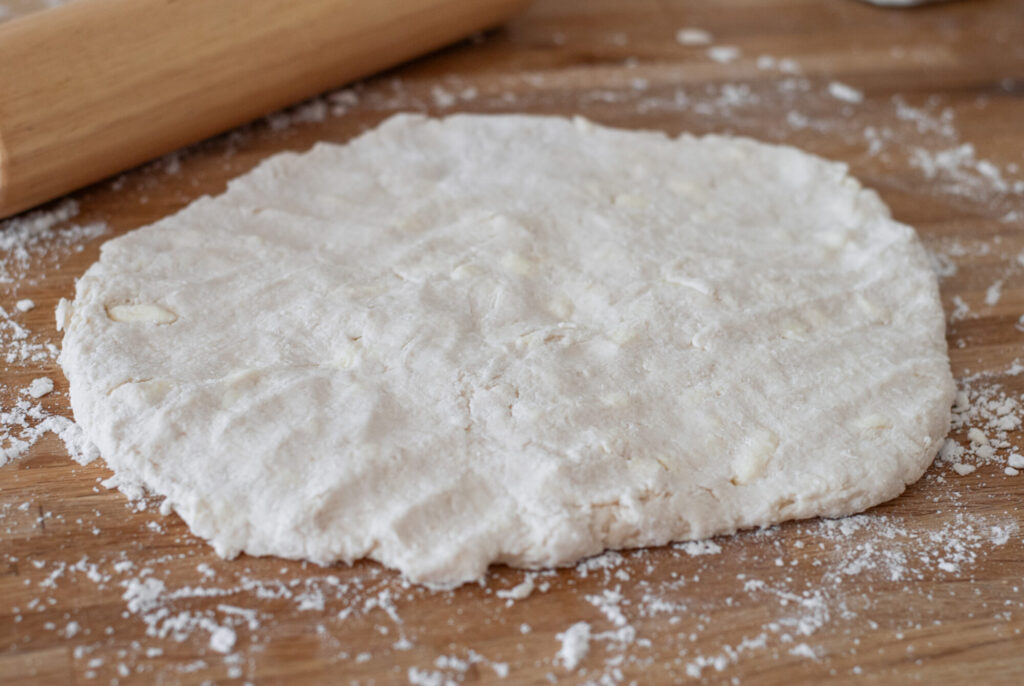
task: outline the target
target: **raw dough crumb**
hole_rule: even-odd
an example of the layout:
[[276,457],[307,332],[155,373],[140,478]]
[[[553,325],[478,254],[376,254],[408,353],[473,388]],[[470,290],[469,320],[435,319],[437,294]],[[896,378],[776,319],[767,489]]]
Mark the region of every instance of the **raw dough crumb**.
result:
[[828,92],[836,99],[851,103],[861,103],[863,100],[863,93],[857,89],[843,83],[837,81],[833,81],[828,84]]
[[27,393],[32,397],[38,399],[52,392],[54,388],[54,382],[48,377],[40,377],[33,380],[27,388]]
[[495,594],[500,598],[516,600],[527,598],[532,593],[535,587],[535,583],[533,575],[529,575],[521,583],[510,589],[506,590],[498,590]]
[[691,541],[678,544],[675,547],[686,552],[689,556],[713,555],[722,552],[722,547],[712,540],[705,540],[703,541]]
[[27,312],[31,310],[35,307],[35,303],[30,299],[22,299],[17,302],[15,306],[18,311],[23,312]]
[[211,634],[209,644],[211,649],[220,653],[229,653],[234,646],[236,641],[236,634],[234,630],[228,627],[222,626],[216,628]]

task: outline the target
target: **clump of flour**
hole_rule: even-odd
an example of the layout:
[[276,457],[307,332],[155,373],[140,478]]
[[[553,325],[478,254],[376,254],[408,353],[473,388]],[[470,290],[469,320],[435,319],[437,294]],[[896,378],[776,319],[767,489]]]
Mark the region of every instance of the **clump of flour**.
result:
[[[77,203],[71,200],[62,200],[48,208],[34,211],[0,222],[0,286],[14,293],[21,293],[39,283],[48,268],[56,267],[70,255],[81,251],[84,245],[108,232],[106,224],[99,222],[76,224],[70,221],[80,212]],[[85,463],[96,457],[95,448],[90,445],[79,428],[68,419],[52,412],[43,400],[55,390],[52,378],[34,373],[22,384],[6,383],[0,386],[0,466],[24,456],[46,433],[55,433],[75,460]],[[59,351],[50,328],[37,332],[29,328],[27,317],[37,306],[33,299],[20,297],[8,308],[0,306],[0,356],[7,365],[7,371],[32,370],[55,361]]]

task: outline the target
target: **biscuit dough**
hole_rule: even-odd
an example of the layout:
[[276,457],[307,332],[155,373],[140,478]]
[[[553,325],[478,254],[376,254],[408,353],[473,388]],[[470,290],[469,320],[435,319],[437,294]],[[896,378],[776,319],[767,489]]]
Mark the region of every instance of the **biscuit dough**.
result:
[[457,115],[440,120],[401,114],[345,145],[319,144],[305,154],[278,154],[231,182],[225,194],[200,199],[175,215],[110,241],[57,315],[65,334],[60,362],[68,378],[75,417],[120,479],[160,495],[222,555],[275,555],[327,563],[368,557],[400,570],[414,581],[447,587],[480,577],[492,562],[531,567],[567,564],[609,548],[658,545],[806,517],[847,515],[894,497],[927,468],[948,429],[953,392],[936,280],[913,229],[894,221],[878,196],[847,175],[847,167],[786,147],[721,136],[697,138],[603,128],[580,118]]

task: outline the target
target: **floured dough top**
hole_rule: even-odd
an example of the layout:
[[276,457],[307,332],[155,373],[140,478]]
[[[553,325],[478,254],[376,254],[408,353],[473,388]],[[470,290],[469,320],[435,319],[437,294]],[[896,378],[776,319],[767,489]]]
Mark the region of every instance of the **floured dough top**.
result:
[[838,165],[790,148],[725,137],[680,137],[599,127],[581,119],[458,115],[439,120],[400,115],[346,145],[319,144],[306,154],[279,154],[233,182],[221,197],[201,199],[175,215],[104,244],[101,258],[78,282],[73,308],[61,310],[66,333],[60,361],[69,380],[74,414],[116,473],[165,496],[196,534],[209,539],[221,554],[277,555],[325,562],[371,557],[421,582],[447,586],[479,577],[493,561],[525,566],[559,565],[611,548],[662,544],[803,517],[852,513],[895,496],[926,469],[947,430],[953,391],[935,278],[913,230],[892,220],[885,206]]

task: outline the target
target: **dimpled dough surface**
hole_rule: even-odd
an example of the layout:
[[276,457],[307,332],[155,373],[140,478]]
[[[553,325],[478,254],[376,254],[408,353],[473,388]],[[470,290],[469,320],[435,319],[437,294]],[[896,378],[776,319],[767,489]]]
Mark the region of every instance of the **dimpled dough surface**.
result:
[[454,116],[441,120],[400,114],[346,145],[319,144],[306,154],[280,153],[231,183],[225,193],[104,244],[101,257],[78,282],[74,301],[57,312],[65,333],[61,357],[76,418],[121,480],[159,494],[222,555],[276,555],[322,562],[372,557],[422,583],[448,586],[480,577],[495,561],[530,567],[566,564],[609,548],[656,545],[805,517],[854,513],[895,496],[923,473],[947,432],[953,391],[936,280],[913,229],[893,221],[880,199],[848,176],[846,167],[790,148],[719,136],[698,138],[602,128],[584,120],[526,116]]

